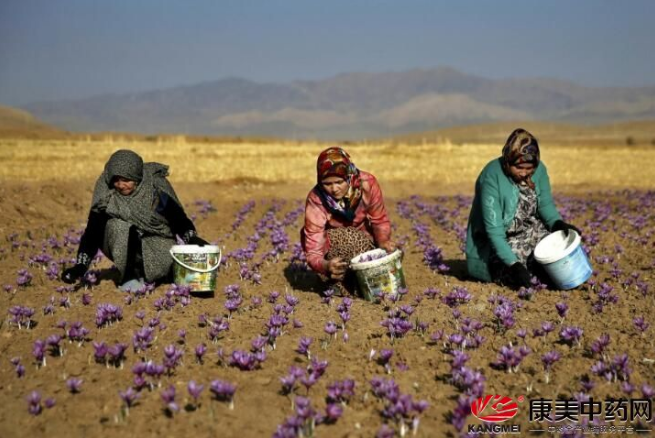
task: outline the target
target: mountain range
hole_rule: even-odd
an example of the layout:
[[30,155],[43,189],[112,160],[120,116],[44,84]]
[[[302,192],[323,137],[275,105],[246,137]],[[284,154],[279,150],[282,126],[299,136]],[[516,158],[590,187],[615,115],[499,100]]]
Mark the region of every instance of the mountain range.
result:
[[262,136],[340,140],[392,136],[415,131],[430,130],[451,126],[490,122],[543,120],[573,123],[602,123],[655,118],[655,86],[634,88],[587,87],[570,82],[545,78],[527,79],[490,79],[468,74],[446,67],[385,73],[346,73],[322,80],[281,83],[260,83],[240,78],[229,78],[187,86],[124,94],[106,94],[78,100],[39,102],[22,107],[42,121],[70,131],[116,131],[145,133],[177,133],[203,135]]

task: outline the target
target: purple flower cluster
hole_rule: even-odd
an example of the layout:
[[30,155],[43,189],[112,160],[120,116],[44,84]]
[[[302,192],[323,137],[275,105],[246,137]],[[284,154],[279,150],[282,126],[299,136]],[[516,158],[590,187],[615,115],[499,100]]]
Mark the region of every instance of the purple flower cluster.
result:
[[388,312],[388,318],[382,321],[380,324],[387,329],[387,333],[393,341],[395,339],[404,337],[409,332],[413,329],[414,325],[408,320],[408,316],[399,309],[393,309]]
[[355,394],[355,381],[351,379],[345,379],[342,381],[336,381],[328,385],[327,388],[328,393],[327,398],[328,403],[340,403],[345,405],[349,403],[349,402]]
[[343,410],[338,404],[328,404],[324,413],[318,412],[312,407],[310,399],[300,396],[296,396],[294,400],[294,415],[287,418],[283,424],[279,425],[273,435],[273,438],[288,438],[304,436],[309,437],[314,436],[314,430],[316,425],[336,422],[342,414]]
[[25,367],[21,364],[21,360],[19,357],[15,357],[10,360],[10,361],[13,366],[14,364],[16,374],[18,378],[22,378],[24,376],[25,372]]
[[165,406],[165,409],[168,414],[171,415],[176,412],[180,409],[179,405],[175,402],[176,392],[175,388],[172,384],[167,388],[162,390],[160,394],[162,400]]
[[[160,380],[166,371],[165,366],[157,364],[152,361],[143,362],[143,361],[135,364],[132,369],[132,373],[134,374],[134,388],[140,389],[148,387],[152,390],[156,386],[160,386]],[[151,378],[153,380],[148,380],[147,378]]]
[[18,271],[18,275],[16,280],[16,284],[20,287],[26,287],[30,285],[33,278],[32,274],[28,271],[25,269],[21,269]]
[[66,335],[70,342],[78,342],[78,345],[82,345],[86,341],[89,334],[89,330],[84,327],[80,321],[72,322],[69,327],[66,331]]
[[443,297],[442,298],[442,302],[448,306],[454,308],[467,303],[472,299],[472,296],[465,287],[461,286],[455,286],[450,293]]
[[453,358],[451,362],[451,382],[458,390],[471,397],[474,398],[480,397],[484,392],[486,378],[484,376],[480,371],[474,370],[465,366],[469,359],[469,356],[465,353],[458,350],[453,350],[452,352]]
[[627,354],[623,354],[614,357],[613,361],[607,363],[601,360],[592,365],[591,372],[595,375],[603,377],[608,381],[612,382],[621,381],[630,381],[631,370],[629,367],[629,359]]
[[217,400],[229,403],[229,409],[234,409],[234,396],[236,392],[236,386],[226,381],[219,380],[215,380],[210,383],[210,390],[216,399]]
[[189,305],[191,301],[190,288],[189,286],[173,284],[172,287],[165,292],[165,296],[155,300],[153,304],[156,311],[170,311],[179,303],[181,307],[185,307]]
[[510,344],[509,345],[503,346],[498,354],[496,361],[492,363],[492,366],[500,369],[504,369],[510,373],[516,373],[521,363],[526,356],[530,354],[531,350],[526,346],[522,346],[517,349]]
[[300,271],[304,272],[309,270],[305,253],[300,242],[296,242],[292,247],[291,254],[288,261],[290,266],[292,270],[296,271]]
[[381,411],[382,416],[396,423],[400,436],[404,436],[410,426],[415,434],[418,429],[419,423],[419,417],[429,406],[427,401],[421,400],[415,402],[410,394],[403,394],[396,383],[392,379],[387,380],[379,377],[375,377],[369,381],[373,394],[382,401],[384,406]]
[[123,317],[122,308],[118,306],[112,304],[108,304],[102,303],[103,304],[98,304],[96,312],[96,326],[100,328],[107,325],[111,325],[113,323],[122,320]]
[[617,294],[612,293],[614,289],[612,286],[606,283],[602,283],[599,288],[596,292],[596,300],[592,305],[593,310],[597,313],[602,313],[605,306],[617,303],[619,298]]
[[251,371],[259,368],[261,363],[266,359],[266,354],[263,350],[257,353],[251,353],[246,351],[240,350],[234,350],[229,359],[228,364],[239,369],[243,371]]
[[29,329],[33,327],[36,323],[30,318],[34,315],[35,309],[24,306],[17,305],[9,308],[8,313],[10,317],[9,322],[18,326],[19,330],[24,327]]
[[300,382],[308,391],[324,374],[328,366],[328,362],[319,360],[317,357],[313,357],[305,370],[295,366],[290,367],[289,374],[280,378],[282,385],[282,392],[285,394],[290,394],[295,388],[296,383]]
[[205,320],[209,326],[208,337],[213,343],[217,343],[220,338],[221,334],[225,331],[229,330],[230,326],[228,319],[218,316],[210,320]]
[[580,327],[570,326],[568,327],[564,327],[560,332],[560,337],[561,341],[570,345],[571,345],[575,342],[579,347],[583,333],[583,331]]
[[108,366],[112,365],[113,366],[122,368],[126,358],[125,353],[129,345],[125,343],[117,343],[112,346],[108,346],[105,342],[93,342],[94,354],[94,358],[97,363],[102,363]]
[[35,416],[41,413],[43,408],[41,404],[41,395],[38,391],[33,391],[27,396],[28,408],[28,412]]
[[606,357],[604,353],[607,347],[611,343],[610,334],[603,333],[597,339],[593,341],[590,348],[592,352],[602,357]]
[[174,345],[170,344],[164,348],[164,352],[163,365],[167,371],[168,375],[172,375],[175,369],[181,362],[182,358],[184,354],[183,350],[177,349]]
[[132,338],[133,347],[135,353],[147,351],[146,350],[151,347],[151,346],[154,341],[154,328],[147,326],[148,327],[143,327],[135,332]]
[[431,269],[441,273],[450,271],[450,268],[444,264],[443,255],[442,249],[434,244],[429,245],[425,246],[423,256],[424,263]]
[[375,250],[362,254],[356,259],[356,263],[362,263],[369,262],[381,259],[387,256],[388,254],[383,250]]

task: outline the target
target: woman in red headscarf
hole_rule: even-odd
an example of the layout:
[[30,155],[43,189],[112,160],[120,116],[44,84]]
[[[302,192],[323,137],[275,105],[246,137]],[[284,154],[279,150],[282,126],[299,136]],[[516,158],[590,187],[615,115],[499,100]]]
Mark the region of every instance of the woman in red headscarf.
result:
[[317,160],[317,183],[307,196],[305,212],[305,225],[301,232],[301,241],[309,266],[324,279],[328,279],[342,293],[352,291],[352,280],[347,277],[349,260],[362,252],[378,247],[392,253],[397,247],[391,239],[391,224],[385,207],[381,190],[376,178],[370,173],[357,169],[347,152],[339,147],[332,147],[322,151]]

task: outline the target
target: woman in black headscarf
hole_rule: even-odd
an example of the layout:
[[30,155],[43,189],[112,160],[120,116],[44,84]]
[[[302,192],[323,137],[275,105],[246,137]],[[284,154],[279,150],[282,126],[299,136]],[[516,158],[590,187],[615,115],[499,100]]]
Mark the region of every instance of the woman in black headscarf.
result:
[[168,174],[168,166],[153,162],[145,164],[139,155],[129,150],[119,150],[112,155],[96,183],[86,229],[81,239],[75,265],[62,273],[62,281],[73,283],[86,274],[91,261],[99,248],[114,263],[121,275],[120,290],[137,290],[146,282],[164,281],[170,274],[173,262],[168,250],[176,243],[175,236],[179,236],[185,243],[203,245],[208,243],[197,235],[194,225],[186,215],[172,187],[166,178]]

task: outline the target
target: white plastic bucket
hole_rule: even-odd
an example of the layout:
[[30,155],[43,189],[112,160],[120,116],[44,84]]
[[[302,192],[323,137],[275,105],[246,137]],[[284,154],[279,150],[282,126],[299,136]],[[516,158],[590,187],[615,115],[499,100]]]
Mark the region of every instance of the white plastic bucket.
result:
[[592,268],[588,259],[581,245],[581,238],[579,234],[573,230],[569,230],[568,237],[564,231],[558,231],[550,234],[539,242],[534,251],[535,260],[542,265],[554,284],[559,288],[565,290],[574,288],[582,284],[588,280],[592,274]]
[[193,245],[174,245],[169,251],[175,262],[173,271],[174,275],[174,281],[176,284],[183,285],[190,287],[192,292],[214,292],[216,285],[217,267],[218,269],[221,259],[221,252],[219,247],[214,245],[207,245],[203,246]]
[[[360,289],[364,298],[370,301],[372,301],[382,293],[387,294],[394,294],[398,292],[398,289],[406,287],[401,261],[402,257],[402,253],[399,249],[388,255],[383,249],[375,249],[361,254],[352,259],[350,267],[355,272]],[[377,256],[385,256],[371,261],[361,261],[370,255]]]

